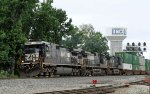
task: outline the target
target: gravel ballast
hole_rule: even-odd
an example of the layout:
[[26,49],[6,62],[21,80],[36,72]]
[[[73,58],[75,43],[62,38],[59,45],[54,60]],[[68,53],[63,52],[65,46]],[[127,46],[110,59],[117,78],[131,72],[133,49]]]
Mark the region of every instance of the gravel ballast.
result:
[[150,94],[150,87],[149,86],[141,85],[132,85],[128,88],[124,88],[118,89],[113,93],[109,93],[112,94]]
[[12,79],[0,80],[0,94],[30,94],[44,92],[57,91],[61,90],[78,89],[85,88],[89,86],[92,82],[92,80],[98,80],[96,81],[100,84],[106,85],[104,84],[117,84],[126,83],[139,80],[142,80],[146,77],[141,75],[139,76],[107,76],[89,77],[70,77],[52,78],[45,78],[31,79],[33,78],[27,79]]

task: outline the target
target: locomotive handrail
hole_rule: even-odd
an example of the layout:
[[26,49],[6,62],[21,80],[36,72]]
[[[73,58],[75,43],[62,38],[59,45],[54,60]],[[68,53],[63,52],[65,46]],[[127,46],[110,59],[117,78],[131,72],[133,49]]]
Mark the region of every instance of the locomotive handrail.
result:
[[39,56],[38,60],[41,67],[42,69],[43,67],[43,62],[42,61],[43,57],[41,56]]

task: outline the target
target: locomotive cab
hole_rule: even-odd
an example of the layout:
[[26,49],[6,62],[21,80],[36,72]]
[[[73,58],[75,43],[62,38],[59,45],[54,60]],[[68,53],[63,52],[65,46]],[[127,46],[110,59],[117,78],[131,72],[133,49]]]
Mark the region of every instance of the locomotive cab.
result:
[[36,43],[28,42],[26,45],[25,43],[24,54],[22,57],[21,64],[31,64],[32,63],[33,64],[43,62],[45,57],[45,44],[43,43]]
[[39,54],[39,49],[35,48],[27,48],[26,50],[25,48],[24,58],[23,56],[24,59],[22,61],[23,64],[28,63],[34,62],[38,60]]
[[28,76],[28,75],[32,76],[32,74],[37,75],[42,68],[42,67],[46,53],[45,48],[46,48],[46,44],[43,42],[27,42],[24,46],[24,54],[21,56],[19,64],[20,75],[23,76]]

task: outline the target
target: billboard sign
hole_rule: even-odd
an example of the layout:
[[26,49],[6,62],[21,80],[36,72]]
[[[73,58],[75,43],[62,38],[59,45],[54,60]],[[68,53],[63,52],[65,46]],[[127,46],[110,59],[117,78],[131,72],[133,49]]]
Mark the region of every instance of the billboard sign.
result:
[[112,35],[126,35],[126,29],[124,28],[112,28]]

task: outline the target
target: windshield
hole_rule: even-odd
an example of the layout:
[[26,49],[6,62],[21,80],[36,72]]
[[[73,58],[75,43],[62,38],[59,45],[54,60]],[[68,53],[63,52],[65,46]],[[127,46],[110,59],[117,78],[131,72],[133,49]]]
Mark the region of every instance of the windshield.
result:
[[28,48],[30,49],[25,49],[25,54],[38,53],[39,51],[39,49],[33,48]]

